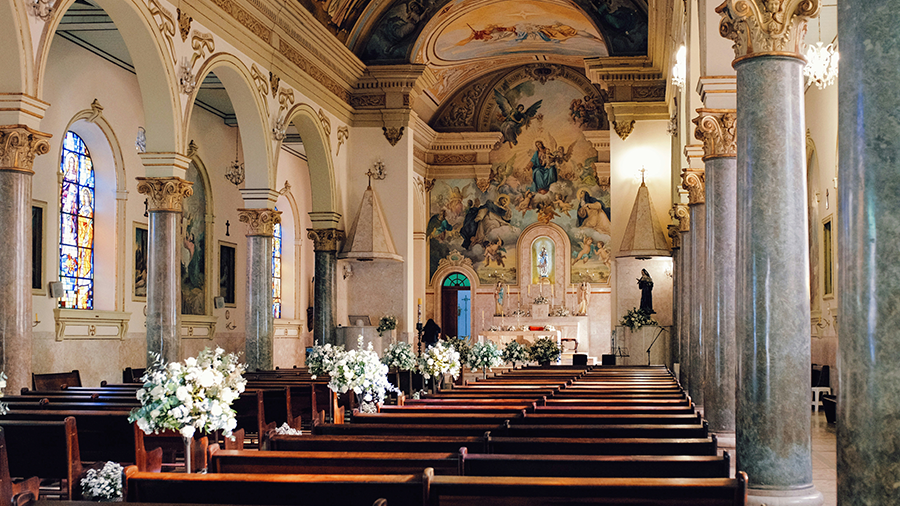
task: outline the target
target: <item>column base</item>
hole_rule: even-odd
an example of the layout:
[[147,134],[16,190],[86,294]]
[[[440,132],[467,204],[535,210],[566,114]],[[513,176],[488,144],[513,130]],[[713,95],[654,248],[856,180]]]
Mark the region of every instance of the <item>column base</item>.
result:
[[748,488],[748,493],[747,506],[820,506],[824,504],[824,496],[813,486],[796,490],[765,490]]
[[717,447],[720,449],[728,450],[733,457],[735,455],[736,443],[736,436],[734,431],[730,431],[728,432],[711,432],[716,436],[717,440]]

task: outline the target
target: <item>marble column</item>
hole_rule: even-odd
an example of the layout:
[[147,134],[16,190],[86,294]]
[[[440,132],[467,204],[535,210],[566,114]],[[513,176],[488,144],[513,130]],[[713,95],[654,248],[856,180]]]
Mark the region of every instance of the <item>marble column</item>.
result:
[[313,335],[315,344],[336,344],[334,310],[336,303],[336,257],[339,241],[343,240],[345,236],[343,231],[331,228],[329,229],[308,229],[308,237],[314,242],[315,260],[314,311],[315,311]]
[[719,33],[734,41],[737,90],[737,196],[736,343],[737,348],[736,417],[737,469],[749,475],[749,501],[750,505],[822,504],[823,498],[812,483],[810,408],[810,320],[806,186],[802,38],[806,32],[806,19],[819,13],[820,0],[777,2],[728,0],[716,9],[723,15]]
[[893,77],[900,73],[900,43],[896,31],[897,0],[873,4],[852,0],[839,3],[838,14],[841,60],[839,83],[839,149],[840,165],[838,199],[838,282],[840,301],[838,320],[840,324],[837,442],[837,501],[841,505],[900,504],[900,395],[900,378],[897,361],[900,356],[900,263],[897,256],[900,242],[900,183],[896,154],[900,148],[900,125],[895,119],[900,106],[900,92]]
[[248,230],[246,235],[248,243],[247,264],[247,295],[246,318],[245,357],[248,371],[265,370],[274,370],[274,320],[273,309],[272,264],[274,225],[281,222],[281,212],[273,209],[238,209],[240,221],[247,224]]
[[[681,327],[679,319],[681,315],[680,308],[680,284],[682,281],[681,264],[681,245],[680,241],[681,237],[676,224],[670,224],[667,228],[667,232],[672,244],[673,282],[673,331],[670,354],[670,360],[672,364],[680,364],[680,336],[679,332]],[[674,206],[670,211],[670,215],[674,215]]]
[[707,249],[706,256],[706,299],[704,319],[705,338],[703,351],[705,364],[704,413],[711,432],[717,435],[721,446],[734,447],[735,415],[735,279],[736,257],[736,143],[735,133],[736,113],[735,109],[698,109],[699,116],[692,121],[696,124],[695,137],[703,141],[706,184]]
[[681,364],[679,381],[685,390],[689,391],[691,363],[690,344],[690,332],[692,316],[691,307],[691,294],[692,240],[689,217],[687,206],[683,206],[685,216],[681,221],[681,269],[683,281],[680,286],[681,314],[679,321],[681,326],[680,333]]
[[32,323],[33,319],[32,302],[32,198],[33,162],[36,156],[48,153],[50,149],[48,140],[50,136],[23,125],[0,126],[0,221],[3,225],[3,239],[0,243],[0,370],[9,376],[6,393],[17,392],[24,387],[31,387],[32,361]]
[[703,169],[687,168],[682,172],[683,188],[688,189],[691,227],[691,262],[690,295],[691,313],[689,342],[690,366],[688,373],[688,392],[697,408],[702,411],[704,406],[705,363],[703,351],[705,336],[703,323],[704,317],[706,285],[706,216],[705,193],[705,177]]
[[[148,354],[159,354],[166,362],[181,361],[180,321],[181,313],[181,220],[183,199],[193,195],[192,183],[178,177],[138,177],[137,192],[148,195],[149,227],[147,267],[148,274],[147,293],[147,314],[146,318]],[[153,357],[149,357],[148,365],[152,363]]]

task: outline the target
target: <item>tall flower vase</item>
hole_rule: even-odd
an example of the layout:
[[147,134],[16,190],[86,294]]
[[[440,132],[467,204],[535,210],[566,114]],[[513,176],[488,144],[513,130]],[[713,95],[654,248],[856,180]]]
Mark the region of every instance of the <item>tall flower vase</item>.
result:
[[204,436],[195,440],[193,437],[186,437],[182,436],[184,442],[185,452],[185,473],[205,473],[205,458],[208,447],[208,437]]
[[185,472],[190,475],[193,471],[192,460],[193,460],[192,447],[193,438],[191,437],[182,436],[183,438],[185,449]]

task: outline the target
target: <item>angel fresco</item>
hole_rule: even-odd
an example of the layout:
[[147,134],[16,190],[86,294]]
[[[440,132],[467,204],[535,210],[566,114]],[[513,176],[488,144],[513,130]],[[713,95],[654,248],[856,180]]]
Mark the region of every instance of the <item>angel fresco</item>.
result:
[[523,128],[527,128],[541,106],[542,100],[538,100],[526,109],[523,104],[516,104],[514,108],[505,96],[495,89],[494,94],[496,102],[502,113],[498,118],[501,122],[499,128],[503,136],[503,142],[509,143],[510,148],[517,144],[519,135],[521,134]]
[[453,228],[448,221],[446,215],[446,210],[442,209],[439,214],[433,215],[428,224],[426,233],[428,238],[437,238],[442,241],[445,241],[447,235],[452,232]]
[[611,231],[609,209],[605,206],[601,200],[593,197],[584,189],[580,189],[577,194],[580,201],[577,213],[578,217],[577,222],[578,227],[589,228],[603,234],[609,235]]

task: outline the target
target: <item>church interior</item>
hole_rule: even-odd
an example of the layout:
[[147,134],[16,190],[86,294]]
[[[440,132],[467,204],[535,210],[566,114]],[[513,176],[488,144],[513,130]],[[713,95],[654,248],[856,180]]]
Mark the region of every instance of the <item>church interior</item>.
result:
[[[749,480],[749,504],[898,504],[898,456],[897,301],[898,169],[900,91],[889,80],[900,68],[892,5],[806,0],[389,0],[0,0],[0,213],[6,232],[0,248],[0,368],[8,377],[7,395],[32,387],[32,375],[78,370],[84,386],[121,382],[124,368],[147,368],[149,352],[177,362],[211,347],[239,353],[250,371],[305,367],[308,348],[326,344],[354,346],[360,334],[381,352],[392,342],[420,343],[420,325],[433,319],[446,338],[503,342],[554,335],[562,347],[561,365],[666,366]],[[814,480],[812,424],[827,405],[836,405],[837,425],[827,425],[835,455],[828,486]],[[630,329],[625,316],[644,308],[653,324]],[[396,322],[385,334],[376,328],[385,316]]]

